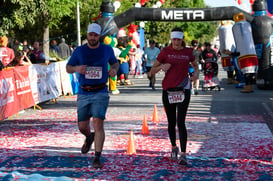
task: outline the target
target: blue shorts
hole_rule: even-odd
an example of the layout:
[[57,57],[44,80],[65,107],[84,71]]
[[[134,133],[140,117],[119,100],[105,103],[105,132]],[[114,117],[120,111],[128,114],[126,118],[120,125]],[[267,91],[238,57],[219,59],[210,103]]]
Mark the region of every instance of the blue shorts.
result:
[[109,101],[110,97],[108,93],[96,93],[94,94],[88,95],[78,94],[77,97],[77,106],[78,122],[82,121],[86,121],[90,120],[91,117],[96,118],[98,118],[104,120],[109,103]]

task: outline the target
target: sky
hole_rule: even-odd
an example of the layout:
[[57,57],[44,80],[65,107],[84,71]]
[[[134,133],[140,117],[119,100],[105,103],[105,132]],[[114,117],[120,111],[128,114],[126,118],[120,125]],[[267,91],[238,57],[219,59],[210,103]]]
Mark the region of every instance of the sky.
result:
[[242,0],[242,4],[240,6],[237,1],[233,0],[204,0],[205,4],[212,7],[218,7],[231,6],[235,6],[244,10],[248,12],[250,12],[251,8],[250,5],[249,0]]

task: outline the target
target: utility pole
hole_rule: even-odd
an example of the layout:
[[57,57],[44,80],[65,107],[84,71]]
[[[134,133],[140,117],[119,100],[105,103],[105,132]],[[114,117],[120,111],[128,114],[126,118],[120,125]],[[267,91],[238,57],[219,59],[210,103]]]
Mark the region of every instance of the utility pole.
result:
[[77,38],[78,46],[82,45],[81,44],[81,40],[80,29],[80,9],[78,0],[77,1]]

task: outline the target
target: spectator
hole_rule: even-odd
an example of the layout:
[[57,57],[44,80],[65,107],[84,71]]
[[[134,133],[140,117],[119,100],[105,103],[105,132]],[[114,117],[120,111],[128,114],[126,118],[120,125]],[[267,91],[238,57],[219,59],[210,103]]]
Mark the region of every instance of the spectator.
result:
[[142,67],[143,57],[144,51],[141,49],[139,44],[138,44],[136,49],[136,53],[135,58],[136,56],[136,64],[135,75],[136,77],[139,72],[139,74],[138,78],[143,78],[143,71]]
[[50,51],[54,54],[58,56],[60,55],[60,49],[58,45],[57,44],[56,40],[52,40],[51,43],[50,47]]
[[[45,55],[41,49],[40,51],[40,45],[38,41],[36,41],[33,43],[33,47],[32,54],[34,55],[31,55],[32,58],[31,62],[41,63],[45,63]],[[32,59],[34,59],[35,57],[35,60]]]
[[155,62],[157,57],[160,52],[160,49],[155,46],[155,44],[156,44],[154,40],[150,40],[150,47],[147,47],[144,52],[145,59],[146,63],[147,76],[149,80],[149,87],[151,87],[153,91],[154,89],[155,91],[155,85],[156,79],[155,74],[151,74],[150,71],[154,63]]
[[20,42],[16,39],[12,48],[13,48],[15,54],[17,52],[20,45]]
[[59,44],[60,56],[62,59],[68,59],[66,58],[70,57],[71,53],[70,46],[69,48],[68,44],[65,43],[65,39],[63,37],[61,40],[61,43]]
[[[10,62],[7,66],[7,67],[22,66],[26,65],[30,65],[32,64],[29,58],[25,55],[23,51],[17,51],[15,57],[12,62]],[[27,61],[24,61],[25,58]]]
[[[202,55],[201,55],[202,53],[200,49],[198,49],[198,41],[196,40],[192,40],[191,43],[191,47],[193,51],[193,55],[195,56],[195,59],[198,65],[198,67],[200,67],[202,62]],[[198,94],[199,84],[199,72],[195,75],[197,75],[197,78],[196,79],[191,81],[191,89],[192,87],[191,93],[196,95]]]
[[0,62],[1,66],[0,69],[1,69],[7,65],[13,60],[15,56],[14,54],[14,50],[8,47],[7,48],[8,42],[8,38],[6,36],[2,36],[0,42],[1,43],[0,46]]

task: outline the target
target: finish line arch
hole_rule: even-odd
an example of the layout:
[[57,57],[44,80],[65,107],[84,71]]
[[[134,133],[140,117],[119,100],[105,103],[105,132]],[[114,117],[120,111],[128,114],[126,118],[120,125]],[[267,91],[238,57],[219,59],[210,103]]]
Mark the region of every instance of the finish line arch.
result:
[[254,15],[252,15],[245,11],[233,6],[227,7],[203,8],[143,8],[145,7],[138,8],[134,7],[116,16],[113,15],[114,9],[112,2],[106,1],[108,2],[103,1],[101,7],[101,17],[96,20],[96,23],[100,24],[102,28],[102,38],[108,35],[118,34],[117,33],[119,29],[135,21],[156,21],[179,22],[216,21],[227,20],[233,20],[233,16],[239,13],[243,13],[246,19],[252,26],[252,34],[259,63],[259,67],[257,77],[257,87],[263,89],[273,89],[273,19],[267,16],[267,9],[264,0],[255,0],[253,5]]

